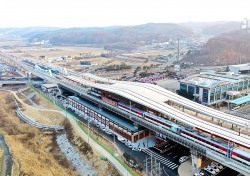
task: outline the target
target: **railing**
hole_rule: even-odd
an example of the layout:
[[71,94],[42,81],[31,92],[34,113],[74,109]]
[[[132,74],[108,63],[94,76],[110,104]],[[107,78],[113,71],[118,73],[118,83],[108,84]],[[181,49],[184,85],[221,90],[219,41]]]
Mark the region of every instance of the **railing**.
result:
[[7,80],[0,80],[0,84],[2,85],[11,84],[25,84],[28,82],[26,81],[21,81]]
[[15,99],[14,101],[15,102],[17,109],[16,107],[16,112],[19,117],[25,122],[40,129],[50,130],[59,131],[63,130],[64,128],[62,126],[58,125],[48,125],[44,124],[34,121],[33,121],[29,118],[23,114],[22,110],[19,108],[17,103]]

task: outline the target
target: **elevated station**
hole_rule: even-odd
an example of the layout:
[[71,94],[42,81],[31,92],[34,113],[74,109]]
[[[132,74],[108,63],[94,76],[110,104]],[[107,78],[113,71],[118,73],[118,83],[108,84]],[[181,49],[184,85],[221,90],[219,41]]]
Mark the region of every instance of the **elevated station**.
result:
[[71,96],[67,98],[67,108],[68,108],[74,111],[78,114],[83,117],[86,115],[94,119],[95,123],[99,123],[104,125],[104,127],[111,130],[126,139],[133,143],[141,139],[149,136],[149,130],[148,130],[144,128],[140,128],[140,129],[134,126],[133,122],[104,109],[100,109],[99,107],[88,101],[79,97]]
[[[76,80],[62,79],[58,79],[48,74],[35,69],[19,61],[13,56],[2,54],[0,58],[1,59],[26,71],[42,78],[48,82],[56,83],[61,86],[90,101],[99,105],[99,108],[104,108],[132,121],[138,125],[135,126],[142,126],[153,131],[161,134],[164,136],[189,148],[192,156],[194,168],[199,166],[201,156],[205,156],[236,170],[246,175],[250,175],[250,157],[249,152],[250,140],[249,136],[227,128],[206,121],[186,113],[171,106],[166,102],[173,101],[179,102],[184,108],[198,109],[208,114],[210,113],[224,121],[249,130],[249,121],[235,116],[226,114],[209,108],[202,105],[197,105],[192,102],[172,93],[157,86],[148,84],[132,83],[125,83],[103,84],[91,82],[77,77]],[[94,93],[99,94],[100,97],[94,95]]]

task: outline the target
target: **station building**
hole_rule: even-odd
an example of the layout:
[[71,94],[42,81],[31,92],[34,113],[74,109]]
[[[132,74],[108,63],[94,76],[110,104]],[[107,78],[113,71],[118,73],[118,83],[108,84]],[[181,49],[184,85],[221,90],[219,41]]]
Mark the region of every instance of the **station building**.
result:
[[197,98],[201,103],[206,105],[210,105],[223,102],[223,101],[227,101],[229,93],[230,92],[236,92],[238,97],[239,96],[243,95],[250,90],[250,76],[244,75],[240,75],[229,72],[219,74],[212,71],[208,72],[202,72],[202,73],[190,76],[184,79],[179,81],[180,85],[179,89],[193,94],[194,98]]
[[144,128],[136,127],[133,122],[128,120],[124,118],[105,109],[100,109],[99,107],[88,101],[79,97],[71,96],[70,95],[67,99],[68,108],[77,110],[80,114],[86,114],[90,117],[94,119],[95,122],[103,124],[103,125],[117,134],[128,140],[133,143],[139,140],[149,136],[151,135],[149,130]]

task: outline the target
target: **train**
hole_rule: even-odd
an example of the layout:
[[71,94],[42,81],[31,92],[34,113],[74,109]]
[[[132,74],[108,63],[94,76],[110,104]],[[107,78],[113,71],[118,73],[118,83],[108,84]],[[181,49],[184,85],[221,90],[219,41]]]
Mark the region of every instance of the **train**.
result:
[[250,153],[240,149],[241,148],[233,148],[228,147],[228,142],[227,144],[224,140],[223,142],[224,138],[220,137],[223,140],[221,140],[207,136],[191,129],[180,126],[172,122],[171,121],[155,115],[141,110],[130,105],[122,102],[118,102],[110,99],[106,97],[102,97],[101,94],[98,93],[91,90],[89,93],[90,94],[96,97],[100,98],[104,101],[108,103],[130,112],[164,129],[169,130],[182,136],[191,140],[202,144],[206,146],[223,154],[226,154],[237,160],[246,164],[250,165]]

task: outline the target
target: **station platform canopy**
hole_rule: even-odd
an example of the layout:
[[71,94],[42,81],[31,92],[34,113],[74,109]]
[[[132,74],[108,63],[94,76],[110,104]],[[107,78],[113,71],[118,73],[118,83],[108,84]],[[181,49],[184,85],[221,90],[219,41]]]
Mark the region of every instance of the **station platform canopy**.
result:
[[244,103],[250,102],[250,94],[247,95],[239,98],[238,98],[234,100],[230,101],[230,103],[238,105],[240,105]]
[[107,111],[105,109],[101,109],[89,102],[85,100],[78,97],[73,96],[69,96],[70,98],[79,103],[92,110],[93,110],[98,113],[104,116],[119,126],[124,127],[124,128],[134,132],[138,132],[138,128],[134,126],[133,122],[126,119],[122,117]]

